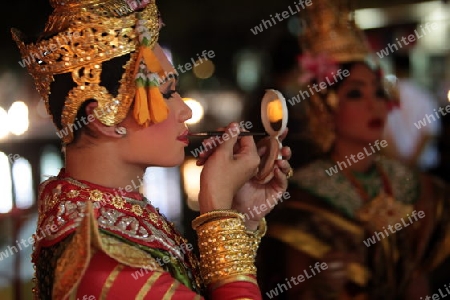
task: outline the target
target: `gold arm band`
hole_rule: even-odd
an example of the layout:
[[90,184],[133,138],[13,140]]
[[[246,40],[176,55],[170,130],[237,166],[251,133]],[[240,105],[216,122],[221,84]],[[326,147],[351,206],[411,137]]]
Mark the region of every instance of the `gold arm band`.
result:
[[260,238],[264,237],[267,232],[267,223],[264,217],[260,221],[258,228],[256,231],[248,231],[246,232],[250,235],[254,235],[255,237],[260,239]]
[[202,225],[192,226],[197,230],[200,253],[200,272],[206,285],[215,284],[220,282],[228,278],[244,275],[256,275],[256,268],[254,264],[256,253],[261,237],[260,231],[247,233],[242,214],[223,210],[222,212],[211,212],[207,217],[203,215],[198,218],[203,217],[202,222],[196,221]]
[[240,218],[244,221],[244,215],[237,212],[238,211],[232,210],[215,210],[208,212],[201,215],[192,221],[192,228],[195,230],[200,226],[205,223],[209,221],[224,218]]

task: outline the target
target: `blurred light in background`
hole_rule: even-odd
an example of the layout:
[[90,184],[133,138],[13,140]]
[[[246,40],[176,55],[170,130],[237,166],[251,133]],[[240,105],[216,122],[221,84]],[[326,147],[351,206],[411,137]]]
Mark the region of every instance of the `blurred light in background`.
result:
[[203,118],[204,114],[204,109],[201,103],[198,101],[194,99],[190,98],[183,98],[184,102],[189,106],[192,111],[192,118],[186,121],[187,124],[195,124],[197,123]]
[[450,45],[448,44],[450,29],[449,22],[449,18],[450,10],[446,4],[440,3],[437,7],[433,9],[430,13],[421,18],[421,23],[417,27],[417,32],[422,36],[418,41],[419,47],[423,50],[427,51],[429,55],[430,54],[438,54],[443,53],[449,49]]
[[210,78],[213,74],[215,70],[215,66],[214,63],[210,60],[206,59],[202,59],[200,64],[200,61],[196,61],[194,65],[193,72],[196,77],[200,79],[205,79]]
[[[146,169],[144,176],[143,185],[139,188],[143,194],[151,203],[154,207],[159,208],[160,212],[166,216],[171,222],[174,222],[180,229],[181,221],[181,209],[182,201],[180,187],[180,174],[179,167],[166,168],[160,167],[151,167]],[[138,180],[135,180],[136,185],[139,184]]]
[[288,21],[287,27],[290,34],[296,37],[300,36],[305,28],[306,26],[305,21],[299,18],[289,18]]
[[187,194],[187,204],[189,208],[195,211],[199,211],[198,194],[200,190],[200,175],[203,167],[196,165],[196,159],[190,158],[185,161],[182,167],[183,177],[184,189]]
[[385,14],[382,9],[376,8],[370,8],[366,9],[360,9],[355,11],[355,19],[357,24],[363,29],[379,28],[384,26],[385,24],[386,26],[387,19]]
[[8,119],[8,115],[5,109],[3,109],[0,105],[0,139],[5,137],[8,135],[9,131]]
[[[225,91],[213,91],[215,92],[205,91],[200,92],[196,91],[193,91],[186,93],[186,98],[195,99],[203,108],[205,116],[209,116],[213,118],[215,123],[213,124],[201,124],[209,127],[208,130],[215,130],[216,127],[223,126],[230,122],[235,121],[241,117],[243,106],[243,97],[238,93],[231,90]],[[199,121],[200,124],[203,121]]]
[[12,169],[12,174],[14,185],[15,204],[17,208],[21,209],[25,209],[29,208],[33,205],[35,201],[35,197],[33,187],[32,173],[32,169],[31,165],[27,159],[21,157],[14,161]]
[[248,50],[244,50],[237,54],[236,59],[236,72],[237,82],[240,87],[245,91],[249,92],[255,89],[261,79],[262,71],[263,73],[262,66],[263,66],[262,59],[260,54],[254,51]]
[[60,153],[56,147],[52,146],[46,146],[43,151],[40,162],[41,168],[40,178],[41,182],[46,180],[50,177],[58,175],[59,171],[63,166],[63,162],[61,158]]
[[25,133],[28,129],[29,125],[28,110],[28,106],[24,102],[20,101],[15,101],[11,106],[8,111],[8,122],[9,130],[12,134],[17,135],[21,135]]
[[10,212],[13,206],[12,183],[11,176],[9,159],[7,155],[0,151],[0,197],[1,195],[0,204],[0,213],[6,213]]
[[236,121],[236,119],[240,118],[243,108],[243,100],[241,96],[237,93],[232,91],[224,91],[216,93],[215,95],[209,95],[209,111],[223,126],[232,121]]

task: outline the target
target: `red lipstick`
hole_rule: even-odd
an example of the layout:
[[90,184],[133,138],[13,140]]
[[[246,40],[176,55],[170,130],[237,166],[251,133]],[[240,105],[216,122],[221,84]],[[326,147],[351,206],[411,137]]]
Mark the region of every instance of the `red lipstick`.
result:
[[189,143],[189,138],[188,140],[189,131],[187,130],[182,133],[182,134],[177,137],[177,141],[178,140],[186,144],[187,146]]

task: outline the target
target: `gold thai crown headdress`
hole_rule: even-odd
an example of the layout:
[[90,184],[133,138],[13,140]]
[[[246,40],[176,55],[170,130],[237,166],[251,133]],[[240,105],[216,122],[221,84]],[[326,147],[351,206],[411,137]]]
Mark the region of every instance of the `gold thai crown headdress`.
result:
[[363,32],[356,24],[352,4],[352,0],[314,0],[312,5],[306,7],[305,11],[301,16],[304,22],[303,24],[305,29],[300,38],[301,45],[304,50],[313,54],[324,54],[334,61],[341,63],[352,61],[364,61],[370,53],[370,48]]
[[300,43],[303,53],[299,58],[299,63],[301,68],[299,81],[303,89],[307,84],[315,82],[318,84],[327,83],[326,88],[317,93],[313,93],[306,102],[308,111],[307,116],[312,137],[323,153],[329,151],[335,139],[333,117],[332,113],[338,105],[338,98],[333,90],[328,89],[329,79],[338,72],[339,65],[344,63],[361,61],[373,65],[370,48],[363,31],[356,24],[351,0],[314,0],[300,15],[304,29],[299,38]]
[[[47,112],[51,115],[49,104],[50,87],[56,74],[70,73],[76,86],[70,91],[65,99],[61,119],[61,127],[69,127],[68,134],[63,136],[63,142],[68,145],[73,139],[73,125],[79,109],[86,100],[93,99],[97,101],[96,116],[104,125],[111,126],[121,123],[126,116],[134,100],[134,117],[139,124],[147,126],[151,123],[157,123],[167,119],[168,109],[158,88],[163,72],[161,65],[153,52],[158,40],[161,23],[159,13],[154,0],[49,0],[54,10],[48,20],[41,38],[35,43],[25,43],[23,36],[18,30],[12,28],[12,35],[23,57],[32,61],[27,66],[29,72],[33,77],[38,91],[46,104]],[[101,84],[102,63],[130,53],[130,58],[125,66],[116,98]]]

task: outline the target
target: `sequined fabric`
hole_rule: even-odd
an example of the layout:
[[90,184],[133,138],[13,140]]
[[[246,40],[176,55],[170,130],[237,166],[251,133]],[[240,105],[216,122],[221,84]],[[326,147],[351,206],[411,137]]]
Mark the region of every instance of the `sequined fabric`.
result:
[[[168,222],[150,202],[138,193],[127,193],[72,179],[62,170],[58,177],[51,178],[42,184],[39,195],[39,211],[38,228],[57,228],[43,239],[36,242],[33,258],[36,268],[40,299],[51,295],[52,287],[55,281],[54,270],[60,273],[66,271],[77,261],[77,257],[92,254],[89,248],[90,243],[118,262],[131,267],[170,272],[172,276],[194,291],[199,292],[202,285],[198,272],[198,262],[192,251],[188,251],[186,247],[189,243],[179,234],[172,223]],[[81,259],[73,271],[75,277],[83,276],[80,273],[90,258],[85,261]],[[50,256],[56,251],[59,255],[53,255],[51,264],[44,266],[42,254]],[[155,263],[155,259],[161,259],[168,256],[171,262],[161,266]],[[75,232],[80,241],[76,243],[66,242],[68,237],[73,236]],[[71,253],[63,259],[59,259],[63,251]],[[76,279],[70,280],[70,284],[76,284]],[[60,280],[66,280],[63,275]]]

